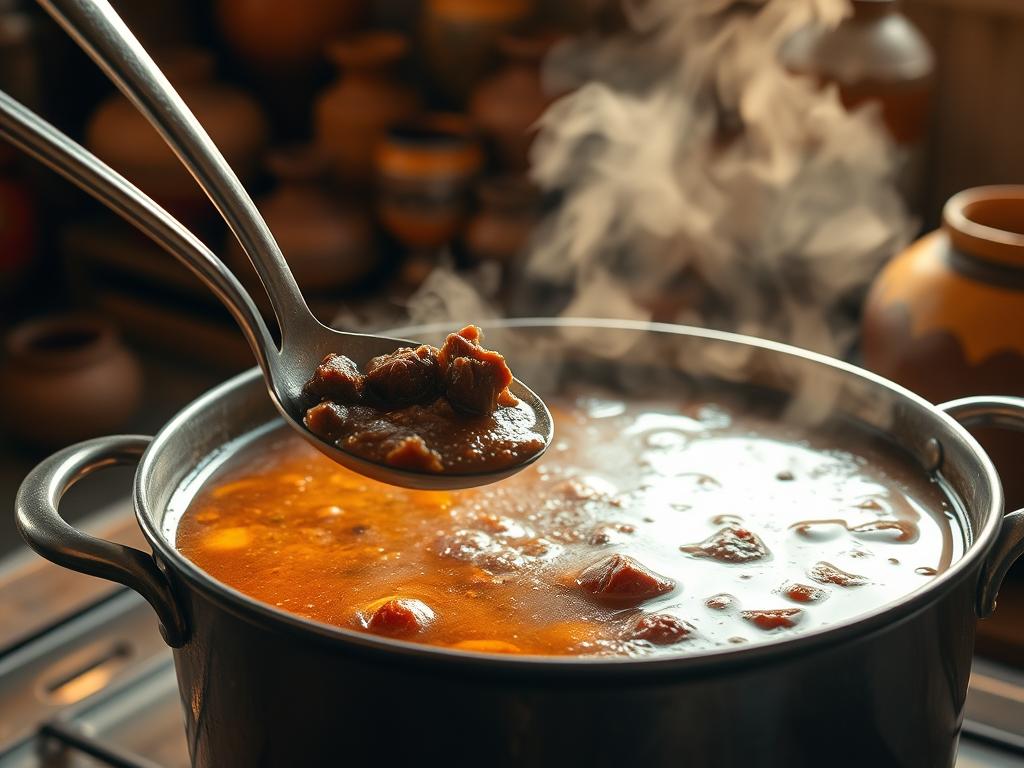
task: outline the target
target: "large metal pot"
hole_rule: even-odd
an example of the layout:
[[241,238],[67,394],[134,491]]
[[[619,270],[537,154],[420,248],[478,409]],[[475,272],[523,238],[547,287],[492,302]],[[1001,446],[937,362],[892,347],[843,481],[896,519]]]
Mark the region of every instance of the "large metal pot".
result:
[[[67,567],[126,584],[141,593],[157,611],[165,639],[173,649],[194,766],[442,765],[453,766],[953,766],[970,668],[976,618],[990,613],[1000,580],[1024,546],[1024,510],[1003,516],[1000,483],[990,461],[957,420],[1024,429],[1024,399],[974,398],[937,407],[870,373],[834,360],[773,343],[675,326],[601,321],[521,320],[487,327],[489,342],[509,352],[514,368],[543,394],[565,383],[599,376],[606,385],[672,393],[702,383],[725,389],[738,387],[779,402],[779,418],[811,418],[829,413],[883,431],[959,499],[966,541],[964,557],[925,586],[865,615],[776,641],[649,660],[489,656],[412,644],[319,624],[262,604],[211,578],[177,552],[173,541],[185,491],[233,450],[232,442],[277,420],[257,370],[230,380],[188,406],[157,435],[102,438],[73,446],[46,460],[26,478],[17,501],[18,524],[33,549]],[[153,555],[86,536],[63,522],[56,511],[61,494],[76,480],[107,465],[140,460],[134,490],[138,521],[153,550]],[[439,338],[442,328],[419,328],[401,334],[429,341]]]

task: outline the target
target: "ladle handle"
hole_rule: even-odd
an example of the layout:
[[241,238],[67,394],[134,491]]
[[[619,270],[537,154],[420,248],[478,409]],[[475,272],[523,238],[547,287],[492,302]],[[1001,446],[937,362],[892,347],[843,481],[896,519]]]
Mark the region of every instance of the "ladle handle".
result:
[[282,340],[316,323],[272,234],[244,187],[205,130],[139,42],[106,0],[39,0],[40,4],[100,67],[158,131],[199,183],[227,223],[256,269],[265,287],[281,328]]
[[4,92],[0,91],[0,136],[46,165],[113,210],[173,255],[208,286],[230,312],[242,330],[261,368],[268,372],[268,355],[275,353],[275,345],[255,305],[235,276],[199,239],[166,211],[123,177],[81,146]]

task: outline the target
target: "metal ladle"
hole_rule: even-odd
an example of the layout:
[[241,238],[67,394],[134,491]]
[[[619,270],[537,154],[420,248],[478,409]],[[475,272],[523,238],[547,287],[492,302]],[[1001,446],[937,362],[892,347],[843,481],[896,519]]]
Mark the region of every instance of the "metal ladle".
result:
[[264,284],[280,327],[281,345],[277,347],[251,298],[227,267],[195,236],[156,203],[96,157],[7,95],[0,95],[0,132],[11,142],[51,167],[131,222],[180,260],[215,293],[239,324],[263,372],[271,398],[287,423],[328,457],[354,471],[383,482],[412,488],[440,490],[465,488],[494,482],[521,470],[541,456],[553,437],[552,417],[542,400],[517,378],[508,389],[537,415],[534,429],[544,440],[544,448],[522,462],[496,471],[431,473],[402,469],[365,459],[318,438],[302,424],[307,404],[301,390],[322,358],[330,352],[346,355],[360,364],[412,342],[393,338],[336,331],[321,324],[310,312],[271,232],[244,187],[188,107],[106,0],[39,0],[41,4],[81,46],[150,121],[200,184],[238,239]]

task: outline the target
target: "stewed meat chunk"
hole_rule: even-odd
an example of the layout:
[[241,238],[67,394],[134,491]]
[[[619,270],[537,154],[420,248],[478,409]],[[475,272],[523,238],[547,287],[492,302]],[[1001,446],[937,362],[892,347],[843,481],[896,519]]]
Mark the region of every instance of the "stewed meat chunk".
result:
[[731,525],[721,529],[701,543],[680,546],[681,551],[694,557],[710,557],[723,562],[734,563],[744,563],[765,558],[768,554],[768,549],[762,540],[750,530],[737,525]]
[[646,641],[654,645],[669,645],[679,642],[689,636],[693,630],[690,626],[676,617],[669,614],[658,613],[641,615],[631,623],[629,635],[633,639]]
[[575,582],[591,595],[602,600],[628,603],[641,602],[671,591],[675,588],[675,582],[647,568],[633,558],[618,554],[614,554],[591,565],[582,571]]
[[370,360],[366,367],[366,391],[381,408],[399,408],[413,404],[433,402],[440,395],[441,372],[436,349],[425,344],[415,348],[407,347],[401,348],[390,354],[376,357]]
[[744,619],[752,623],[759,628],[766,631],[791,628],[799,622],[802,616],[802,610],[798,608],[783,608],[781,609],[759,610],[742,611],[741,615]]
[[304,391],[309,398],[319,400],[329,400],[342,404],[359,403],[363,395],[364,377],[353,360],[342,355],[331,353],[324,357],[316,369],[313,376],[305,386]]
[[304,422],[318,436],[364,458],[408,470],[436,473],[499,470],[537,456],[546,443],[536,430],[537,414],[510,394],[508,388],[514,379],[502,355],[481,346],[481,331],[475,326],[468,326],[457,333],[450,334],[441,349],[432,346],[406,347],[370,359],[363,374],[350,358],[330,353],[323,359],[303,389],[308,400],[321,401],[308,410]]
[[829,563],[820,560],[808,572],[808,576],[815,581],[824,584],[833,584],[845,587],[860,586],[868,583],[868,579],[863,576],[857,575],[844,571]]
[[415,634],[426,628],[434,619],[434,613],[429,606],[420,600],[408,598],[395,598],[385,602],[374,610],[366,622],[366,627],[369,631],[390,636],[406,636]]

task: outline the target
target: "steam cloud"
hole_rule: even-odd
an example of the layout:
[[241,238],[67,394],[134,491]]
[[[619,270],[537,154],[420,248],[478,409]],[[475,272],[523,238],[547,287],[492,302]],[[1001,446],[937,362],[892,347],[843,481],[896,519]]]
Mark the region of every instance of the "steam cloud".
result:
[[[849,10],[845,0],[626,0],[624,9],[630,29],[612,38],[577,38],[556,49],[545,64],[545,81],[556,91],[571,91],[544,114],[531,156],[533,180],[561,201],[540,227],[525,258],[528,280],[571,290],[562,314],[681,322],[772,338],[831,354],[842,353],[854,334],[849,302],[859,296],[884,259],[909,242],[914,227],[895,185],[899,159],[874,107],[847,112],[833,87],[821,89],[807,78],[792,75],[778,62],[778,48],[793,32],[809,24],[836,25]],[[486,318],[492,305],[449,269],[439,268],[408,305],[413,321]],[[536,313],[527,291],[512,309],[516,315]]]

